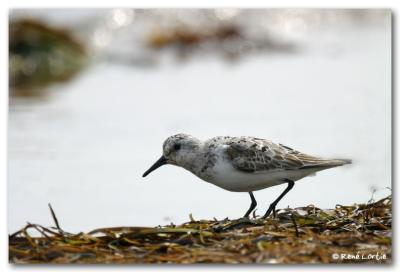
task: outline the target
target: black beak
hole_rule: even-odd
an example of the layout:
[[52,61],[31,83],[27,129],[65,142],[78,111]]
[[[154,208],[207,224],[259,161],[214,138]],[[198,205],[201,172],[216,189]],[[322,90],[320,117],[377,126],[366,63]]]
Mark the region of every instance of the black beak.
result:
[[143,175],[142,177],[145,177],[153,171],[162,166],[163,165],[167,164],[167,160],[164,156],[160,156],[162,157],[154,163]]

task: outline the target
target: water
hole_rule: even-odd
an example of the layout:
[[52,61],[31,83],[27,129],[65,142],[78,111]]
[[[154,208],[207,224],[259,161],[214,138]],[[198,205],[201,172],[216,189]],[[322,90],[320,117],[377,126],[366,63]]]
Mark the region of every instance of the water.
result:
[[[336,33],[319,33],[300,54],[261,54],[248,57],[233,65],[211,56],[196,56],[184,63],[177,63],[166,57],[158,66],[148,69],[108,63],[93,65],[70,83],[51,87],[51,95],[44,100],[13,99],[10,104],[9,125],[9,181],[8,186],[9,232],[22,228],[27,221],[47,225],[53,225],[46,203],[52,204],[64,229],[71,231],[86,231],[100,227],[127,225],[151,226],[188,221],[190,212],[196,218],[236,218],[243,215],[251,202],[247,193],[231,193],[202,181],[185,170],[171,166],[164,166],[144,179],[140,176],[161,154],[162,141],[170,135],[181,132],[189,133],[203,139],[219,135],[250,135],[270,139],[308,153],[328,157],[352,158],[353,165],[320,172],[317,176],[302,179],[280,203],[279,207],[313,205],[332,208],[336,203],[346,204],[369,201],[372,188],[378,188],[375,199],[391,193],[385,187],[391,186],[391,67],[390,28],[385,29],[355,30]],[[254,193],[259,204],[257,214],[263,214],[270,203],[285,187],[279,186]]]

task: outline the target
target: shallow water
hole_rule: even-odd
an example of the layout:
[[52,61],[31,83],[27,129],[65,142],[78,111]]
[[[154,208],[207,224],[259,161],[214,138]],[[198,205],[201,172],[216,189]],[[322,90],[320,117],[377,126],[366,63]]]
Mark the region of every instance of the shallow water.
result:
[[[384,187],[391,187],[391,78],[390,29],[380,29],[344,31],[340,33],[320,33],[299,54],[262,54],[250,56],[234,64],[209,56],[196,56],[181,64],[167,57],[156,67],[145,69],[109,63],[95,64],[68,84],[50,87],[51,95],[43,100],[12,99],[10,104],[9,125],[9,232],[19,229],[27,222],[53,225],[46,203],[52,204],[64,229],[71,231],[82,231],[100,227],[124,225],[154,225],[187,221],[191,212],[194,218],[235,218],[243,215],[250,203],[247,193],[231,193],[200,180],[185,170],[171,166],[164,166],[144,179],[140,176],[161,154],[162,141],[170,135],[181,132],[189,133],[203,139],[219,135],[248,135],[266,138],[314,155],[353,159],[353,165],[325,171],[296,183],[294,189],[280,203],[279,207],[312,205],[331,207],[338,203],[344,204],[369,201],[373,187],[378,189],[375,199],[391,193]],[[279,186],[254,193],[259,204],[257,214],[263,214],[270,203],[285,187]]]

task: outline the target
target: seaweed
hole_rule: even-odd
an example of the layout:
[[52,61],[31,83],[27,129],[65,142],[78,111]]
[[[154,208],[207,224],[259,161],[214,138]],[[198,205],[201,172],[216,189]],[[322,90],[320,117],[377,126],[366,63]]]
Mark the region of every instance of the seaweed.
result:
[[40,97],[47,94],[46,87],[54,83],[66,82],[71,79],[76,75],[85,67],[88,62],[88,52],[84,45],[76,38],[72,35],[71,30],[57,28],[39,20],[30,19],[10,20],[9,29],[9,83],[11,96]]
[[[9,236],[9,262],[19,264],[44,263],[161,263],[182,264],[205,263],[372,263],[391,263],[391,246],[392,198],[389,196],[373,203],[348,205],[338,205],[333,209],[324,210],[311,205],[306,207],[279,209],[275,218],[262,219],[253,214],[252,218],[214,220],[196,220],[190,215],[190,221],[182,224],[153,227],[117,227],[96,229],[86,233],[72,234],[62,229],[51,206],[49,205],[55,226],[47,228],[37,224],[28,223],[24,228]],[[28,233],[33,229],[40,235],[33,237]]]

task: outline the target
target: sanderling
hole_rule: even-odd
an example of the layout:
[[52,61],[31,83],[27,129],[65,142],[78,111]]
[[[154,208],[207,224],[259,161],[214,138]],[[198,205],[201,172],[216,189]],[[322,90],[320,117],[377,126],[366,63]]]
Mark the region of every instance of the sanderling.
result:
[[275,208],[277,204],[294,186],[294,182],[319,171],[351,163],[351,160],[343,159],[325,159],[300,152],[281,144],[276,144],[268,140],[252,137],[233,137],[225,136],[215,137],[206,141],[202,141],[186,134],[177,134],[166,139],[163,145],[163,154],[160,159],[149,168],[143,175],[144,178],[150,173],[165,164],[180,166],[191,172],[203,180],[230,191],[237,192],[248,192],[251,199],[251,205],[243,217],[248,217],[257,205],[253,192],[273,186],[288,183],[287,187],[275,201],[271,203],[263,218],[268,217],[272,211],[275,217]]

